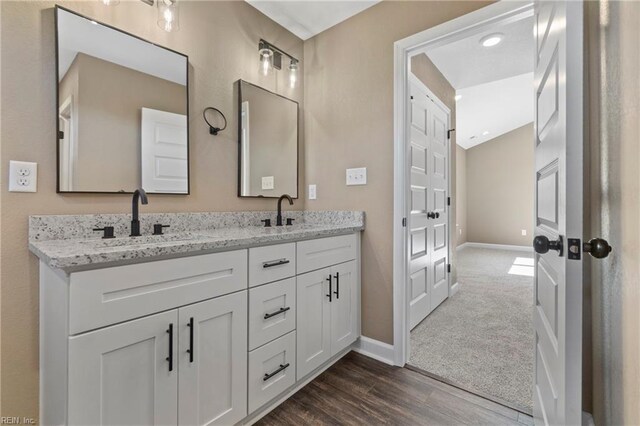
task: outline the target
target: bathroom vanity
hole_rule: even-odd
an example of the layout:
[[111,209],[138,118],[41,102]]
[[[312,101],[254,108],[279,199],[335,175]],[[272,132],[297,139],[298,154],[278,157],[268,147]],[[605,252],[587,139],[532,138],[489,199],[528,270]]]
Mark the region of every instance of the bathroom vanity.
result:
[[[63,216],[37,216],[30,220],[30,248],[40,259],[40,417],[42,424],[173,424],[188,425],[253,423],[349,351],[360,335],[360,233],[364,228],[364,214],[351,212],[290,212],[299,224],[287,227],[260,228],[260,220],[274,212],[142,215],[144,237],[101,239],[93,235],[92,228],[109,224],[121,231],[127,226],[127,215]],[[149,228],[156,221],[172,224],[172,234],[149,236]]]

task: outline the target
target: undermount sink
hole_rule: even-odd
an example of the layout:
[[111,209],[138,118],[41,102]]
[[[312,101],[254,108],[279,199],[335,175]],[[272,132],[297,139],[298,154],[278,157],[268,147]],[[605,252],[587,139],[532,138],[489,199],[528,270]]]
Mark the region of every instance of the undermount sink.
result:
[[113,247],[134,246],[150,244],[157,244],[165,242],[174,242],[194,240],[198,236],[190,233],[185,233],[181,234],[148,235],[145,236],[135,237],[120,237],[111,239],[91,240],[82,241],[83,244],[90,245],[94,247]]

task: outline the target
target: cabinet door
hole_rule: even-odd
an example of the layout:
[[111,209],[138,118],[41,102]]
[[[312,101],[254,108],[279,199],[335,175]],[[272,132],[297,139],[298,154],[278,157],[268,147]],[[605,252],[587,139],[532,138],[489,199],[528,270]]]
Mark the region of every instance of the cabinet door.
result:
[[329,283],[330,269],[327,268],[297,276],[297,380],[301,379],[329,359],[331,355],[331,322],[330,318],[331,308],[329,298]]
[[358,303],[358,291],[356,269],[356,261],[352,261],[331,267],[333,294],[331,305],[331,355],[333,356],[347,347],[357,339],[358,335],[358,320],[359,316]]
[[69,338],[69,399],[68,424],[73,425],[147,425],[176,424],[178,419],[177,400],[178,396],[177,333],[178,310],[158,314]]
[[180,370],[179,393],[179,425],[195,425],[234,424],[247,415],[247,291],[244,291],[202,302],[179,309],[179,366]]

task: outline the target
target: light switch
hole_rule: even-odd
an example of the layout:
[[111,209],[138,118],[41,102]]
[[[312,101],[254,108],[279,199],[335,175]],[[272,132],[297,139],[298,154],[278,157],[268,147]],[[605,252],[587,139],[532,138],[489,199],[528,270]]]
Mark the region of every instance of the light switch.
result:
[[365,185],[367,182],[367,168],[353,168],[346,170],[346,185]]
[[273,190],[274,188],[274,177],[272,176],[265,176],[267,177],[262,177],[262,189],[265,190]]
[[309,187],[308,194],[308,198],[311,200],[315,200],[316,198],[316,185],[314,184],[310,184]]
[[37,163],[16,161],[10,161],[9,174],[9,192],[37,192]]

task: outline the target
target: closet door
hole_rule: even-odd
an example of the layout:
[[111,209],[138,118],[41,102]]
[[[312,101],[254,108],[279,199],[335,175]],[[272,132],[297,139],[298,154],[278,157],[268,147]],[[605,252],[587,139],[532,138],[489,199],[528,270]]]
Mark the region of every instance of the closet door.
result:
[[178,419],[178,396],[177,333],[178,311],[174,310],[128,322],[69,338],[69,385],[68,425],[163,425],[176,424]]
[[192,305],[179,309],[179,352],[178,356],[180,372],[179,391],[179,425],[195,425],[234,424],[247,415],[247,290],[235,293]]

